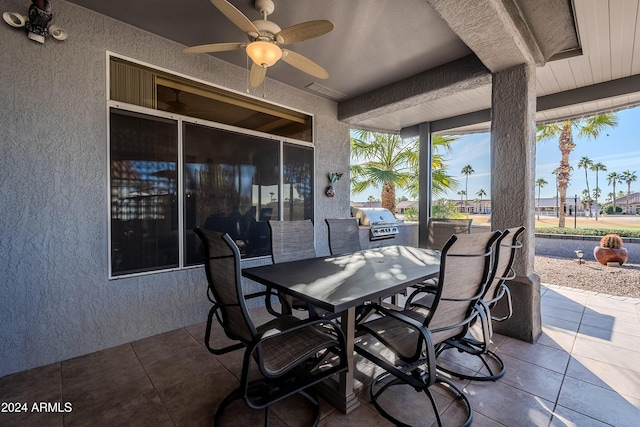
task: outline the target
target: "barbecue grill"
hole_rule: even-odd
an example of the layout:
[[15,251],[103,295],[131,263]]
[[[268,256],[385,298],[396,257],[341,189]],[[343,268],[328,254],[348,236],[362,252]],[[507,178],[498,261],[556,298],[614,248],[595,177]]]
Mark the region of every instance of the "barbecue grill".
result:
[[397,222],[393,214],[388,209],[382,208],[352,208],[352,216],[357,219],[361,226],[366,226],[370,228],[369,236],[370,240],[377,240],[395,238],[395,235],[399,233]]

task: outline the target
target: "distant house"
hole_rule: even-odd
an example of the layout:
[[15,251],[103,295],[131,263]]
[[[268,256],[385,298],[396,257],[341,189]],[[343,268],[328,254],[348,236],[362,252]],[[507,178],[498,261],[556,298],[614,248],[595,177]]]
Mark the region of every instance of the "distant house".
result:
[[[542,198],[538,199],[536,196],[535,200],[535,204],[536,212],[538,211],[542,213],[553,213],[555,214],[558,208],[558,203],[555,197],[546,198]],[[565,214],[572,215],[575,211],[576,201],[574,197],[567,197],[566,202]],[[577,205],[580,209],[581,203],[581,198],[577,197]]]
[[491,214],[491,199],[470,199],[467,201],[458,199],[448,200],[455,205],[457,211],[461,213],[468,214]]
[[[620,206],[623,210],[623,213],[635,215],[640,213],[640,194],[638,191],[627,196],[621,197],[616,199],[616,206]],[[627,202],[629,205],[627,210]]]
[[381,201],[371,201],[373,202],[365,201],[357,202],[351,201],[350,204],[351,207],[362,208],[378,208],[382,207],[381,205]]
[[401,201],[396,204],[396,214],[405,214],[407,209],[413,208],[418,210],[418,206],[419,202],[417,201]]

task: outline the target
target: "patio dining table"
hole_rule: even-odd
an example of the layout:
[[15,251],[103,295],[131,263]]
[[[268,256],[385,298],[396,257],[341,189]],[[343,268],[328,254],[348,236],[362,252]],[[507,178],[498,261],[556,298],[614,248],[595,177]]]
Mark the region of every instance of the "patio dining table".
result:
[[341,256],[321,257],[243,269],[243,276],[284,293],[305,301],[316,307],[341,316],[341,326],[346,338],[348,365],[348,372],[341,373],[337,383],[322,383],[319,388],[321,395],[332,404],[344,413],[349,413],[358,406],[358,400],[354,392],[354,361],[355,317],[356,307],[370,301],[378,301],[384,298],[398,294],[411,285],[435,276],[439,273],[440,255],[438,251],[398,245],[393,245],[359,251]]

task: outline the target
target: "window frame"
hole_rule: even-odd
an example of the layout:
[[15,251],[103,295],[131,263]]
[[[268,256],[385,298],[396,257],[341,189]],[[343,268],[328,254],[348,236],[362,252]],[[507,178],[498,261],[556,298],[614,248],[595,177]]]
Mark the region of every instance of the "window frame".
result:
[[[107,272],[108,280],[114,280],[200,268],[203,264],[193,265],[186,265],[185,231],[185,181],[184,172],[185,168],[184,147],[184,124],[188,123],[261,138],[274,140],[278,142],[279,157],[278,214],[278,219],[282,220],[284,213],[284,184],[283,161],[285,144],[289,144],[311,148],[313,153],[311,166],[312,170],[313,199],[312,204],[312,221],[316,223],[317,190],[316,174],[315,119],[313,114],[287,107],[209,83],[139,61],[112,53],[107,51],[106,60],[106,129],[107,133],[106,156],[106,164],[107,240]],[[114,275],[112,267],[112,214],[111,193],[112,189],[111,180],[111,114],[112,108],[162,119],[173,120],[177,122],[177,150],[178,154],[177,165],[178,253],[178,267],[161,268],[147,271]],[[111,83],[110,68],[110,61],[112,57],[123,59],[139,65],[173,75],[181,79],[207,85],[218,90],[222,89],[244,97],[257,99],[263,102],[273,105],[279,109],[286,108],[297,113],[307,114],[311,119],[311,142],[281,136],[197,118],[109,99]],[[263,258],[270,258],[270,255],[247,258],[243,260],[255,260]]]

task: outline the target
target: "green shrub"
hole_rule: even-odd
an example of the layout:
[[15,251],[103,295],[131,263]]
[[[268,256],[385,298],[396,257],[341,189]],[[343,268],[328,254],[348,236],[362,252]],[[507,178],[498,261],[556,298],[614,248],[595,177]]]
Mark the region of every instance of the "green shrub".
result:
[[432,218],[456,218],[464,216],[458,211],[454,202],[443,199],[439,199],[433,204],[432,209]]
[[620,236],[630,238],[640,238],[640,230],[609,229],[575,228],[541,227],[535,227],[535,233],[548,234],[577,235],[584,236],[603,236],[607,234],[617,234]]
[[412,207],[406,209],[404,215],[405,220],[408,221],[418,221],[419,217],[419,212],[417,208]]
[[[606,214],[613,214],[613,206],[611,205],[606,205],[603,209]],[[622,213],[623,210],[622,207],[617,205],[616,208],[616,212],[617,214]]]

